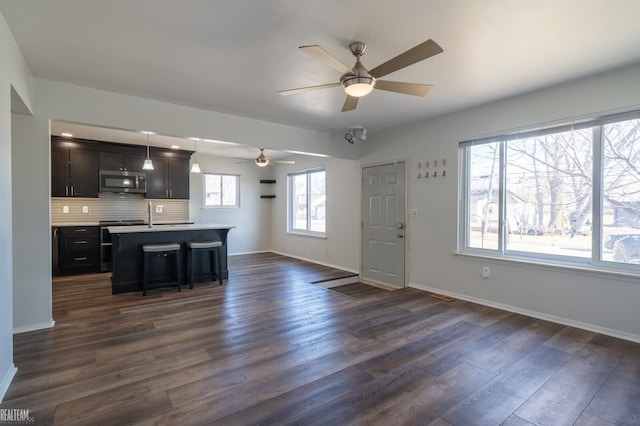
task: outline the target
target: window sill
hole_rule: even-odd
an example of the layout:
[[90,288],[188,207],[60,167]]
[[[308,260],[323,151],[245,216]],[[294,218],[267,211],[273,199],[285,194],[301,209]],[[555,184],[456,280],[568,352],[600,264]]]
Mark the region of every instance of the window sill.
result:
[[310,237],[320,239],[327,239],[326,234],[314,233],[314,232],[294,231],[287,231],[287,234],[295,236],[299,236]]
[[542,269],[546,270],[553,269],[560,272],[567,272],[576,273],[591,277],[612,279],[629,282],[637,282],[640,277],[640,273],[629,272],[585,265],[579,265],[545,261],[537,259],[524,259],[509,257],[493,256],[479,253],[459,252],[454,252],[454,255],[463,258],[488,260],[519,265],[536,269]]

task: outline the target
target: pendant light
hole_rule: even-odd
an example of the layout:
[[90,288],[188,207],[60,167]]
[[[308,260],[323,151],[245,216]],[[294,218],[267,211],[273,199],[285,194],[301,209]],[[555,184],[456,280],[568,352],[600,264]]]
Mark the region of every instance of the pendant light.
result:
[[190,172],[193,173],[201,173],[201,170],[198,162],[197,161],[197,144],[198,138],[193,137],[195,138],[191,138],[194,142],[194,162],[192,165]]
[[150,158],[149,137],[149,136],[151,132],[147,131],[148,132],[145,132],[147,136],[147,156],[145,160],[144,161],[142,169],[145,170],[154,170],[153,164]]

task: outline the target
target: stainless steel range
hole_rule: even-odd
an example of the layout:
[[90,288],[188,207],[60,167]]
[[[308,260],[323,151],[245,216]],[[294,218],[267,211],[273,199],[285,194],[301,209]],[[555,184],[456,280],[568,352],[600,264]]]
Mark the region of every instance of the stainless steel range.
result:
[[113,226],[121,226],[144,225],[146,221],[142,220],[120,220],[116,221],[99,221],[100,229],[100,272],[108,272],[112,271],[112,243],[111,236],[107,228]]

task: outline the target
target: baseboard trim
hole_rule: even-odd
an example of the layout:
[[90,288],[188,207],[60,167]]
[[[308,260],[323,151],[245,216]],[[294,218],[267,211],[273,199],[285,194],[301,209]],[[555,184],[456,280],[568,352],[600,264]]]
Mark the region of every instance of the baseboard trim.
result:
[[53,319],[49,322],[19,327],[15,327],[13,330],[13,334],[19,334],[27,332],[36,331],[51,328],[55,326],[55,322]]
[[269,252],[276,254],[301,260],[337,269],[352,273],[358,275],[360,271],[350,269],[345,267],[329,263],[319,261],[315,259],[306,258],[290,254],[272,250],[269,250]]
[[640,343],[640,335],[630,333],[573,320],[563,317],[543,313],[510,305],[449,291],[420,284],[413,283],[409,283],[409,287],[434,293],[437,293],[474,303],[515,313],[572,327],[594,332],[637,343]]
[[228,253],[227,256],[229,257],[233,256],[248,255],[253,254],[268,253],[271,251],[267,250],[260,250],[256,251],[252,251],[240,252]]
[[18,370],[12,362],[0,382],[0,404],[4,399],[4,397],[9,388],[10,385]]

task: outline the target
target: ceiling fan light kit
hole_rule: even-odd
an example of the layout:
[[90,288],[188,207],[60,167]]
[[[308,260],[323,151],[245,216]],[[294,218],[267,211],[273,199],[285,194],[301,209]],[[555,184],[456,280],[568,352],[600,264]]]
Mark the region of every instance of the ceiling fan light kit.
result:
[[314,90],[330,88],[341,85],[348,96],[342,108],[343,112],[353,110],[357,107],[359,98],[368,95],[375,88],[386,91],[423,97],[432,89],[431,85],[379,80],[379,78],[443,52],[442,48],[435,42],[429,39],[380,65],[369,71],[362,65],[360,58],[366,50],[367,46],[364,42],[353,42],[348,46],[352,54],[357,60],[353,68],[348,68],[318,45],[300,46],[299,48],[315,58],[341,73],[340,82],[280,91],[278,93],[284,96],[296,94]]
[[361,97],[365,96],[370,93],[373,89],[375,85],[376,80],[372,77],[360,76],[355,76],[348,75],[341,77],[341,83],[347,95],[355,97]]

